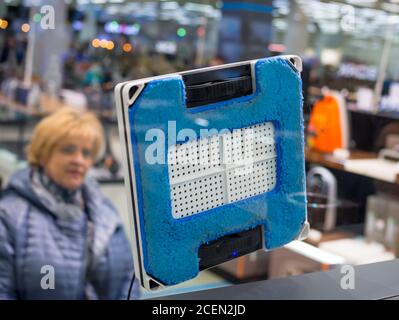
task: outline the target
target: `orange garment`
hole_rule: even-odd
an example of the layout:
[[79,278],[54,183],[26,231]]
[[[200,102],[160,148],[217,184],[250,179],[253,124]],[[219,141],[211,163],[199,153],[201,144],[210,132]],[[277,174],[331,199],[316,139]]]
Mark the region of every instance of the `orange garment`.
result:
[[319,151],[330,153],[334,151],[335,149],[343,147],[343,143],[342,130],[340,116],[340,108],[337,100],[334,96],[328,95],[321,100],[315,103],[312,110],[310,120],[308,127],[308,135],[307,140],[309,147],[310,147]]

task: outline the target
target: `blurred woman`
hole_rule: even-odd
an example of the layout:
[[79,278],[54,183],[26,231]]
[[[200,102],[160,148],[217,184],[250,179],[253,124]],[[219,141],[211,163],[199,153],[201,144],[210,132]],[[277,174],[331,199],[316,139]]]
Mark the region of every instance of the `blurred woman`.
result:
[[104,197],[95,181],[85,177],[99,153],[103,142],[103,133],[101,125],[92,113],[79,113],[73,109],[65,108],[43,119],[36,127],[27,150],[27,156],[29,167],[18,172],[12,177],[0,202],[0,299],[126,299],[130,290],[130,298],[138,298],[138,285],[134,278],[131,250],[119,216],[109,200]]

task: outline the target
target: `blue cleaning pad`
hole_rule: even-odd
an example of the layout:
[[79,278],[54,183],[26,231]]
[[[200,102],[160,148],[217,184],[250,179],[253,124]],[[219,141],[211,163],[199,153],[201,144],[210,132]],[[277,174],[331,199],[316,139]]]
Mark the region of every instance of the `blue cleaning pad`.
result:
[[[199,271],[198,249],[202,245],[226,235],[248,230],[260,225],[264,227],[265,248],[270,249],[279,247],[295,239],[299,234],[306,219],[305,180],[301,81],[299,75],[286,60],[279,58],[257,60],[255,67],[256,90],[254,94],[223,102],[193,109],[187,109],[185,102],[185,92],[184,83],[180,74],[149,82],[129,110],[132,147],[135,163],[137,197],[141,229],[144,265],[147,273],[167,285],[173,285],[195,277]],[[148,164],[145,158],[146,148],[154,142],[146,140],[146,134],[150,129],[157,128],[165,133],[165,147],[168,148],[168,121],[176,121],[176,131],[187,128],[193,129],[200,137],[199,117],[208,128],[223,129],[238,129],[261,123],[270,122],[274,124],[277,156],[277,182],[273,190],[236,202],[210,209],[183,219],[176,219],[172,216],[171,189],[167,164]]]

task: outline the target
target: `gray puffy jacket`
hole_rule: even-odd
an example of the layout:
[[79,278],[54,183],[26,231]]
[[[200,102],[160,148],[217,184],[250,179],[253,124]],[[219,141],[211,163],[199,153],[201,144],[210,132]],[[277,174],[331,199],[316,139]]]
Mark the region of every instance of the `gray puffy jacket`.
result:
[[[83,187],[84,198],[93,226],[92,246],[88,246],[87,228],[87,215],[84,213],[73,219],[60,216],[54,205],[36,193],[31,182],[32,169],[25,169],[16,173],[12,178],[0,202],[0,299],[126,299],[133,274],[133,267],[131,249],[126,237],[120,218],[109,200],[102,195],[96,182],[88,178]],[[138,284],[136,279],[130,298],[138,298]]]

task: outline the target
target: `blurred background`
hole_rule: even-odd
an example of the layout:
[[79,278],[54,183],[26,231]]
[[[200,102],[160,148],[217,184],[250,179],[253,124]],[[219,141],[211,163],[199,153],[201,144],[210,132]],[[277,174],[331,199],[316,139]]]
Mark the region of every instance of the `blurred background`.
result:
[[[121,164],[122,160],[113,94],[114,85],[123,81],[244,60],[287,54],[300,55],[303,61],[302,80],[303,84],[309,219],[312,227],[309,237],[305,242],[293,242],[284,248],[271,252],[257,252],[203,272],[197,279],[158,293],[158,295],[197,290],[255,280],[281,277],[328,269],[344,263],[363,264],[394,259],[399,256],[399,65],[399,0],[348,0],[324,1],[318,0],[180,1],[71,0],[2,0],[0,4],[0,190],[4,188],[11,174],[26,165],[24,150],[35,124],[43,117],[65,105],[94,111],[102,121],[106,134],[106,146],[102,156],[90,174],[98,179],[104,191],[118,208],[129,230]],[[143,292],[144,298],[155,295]]]

